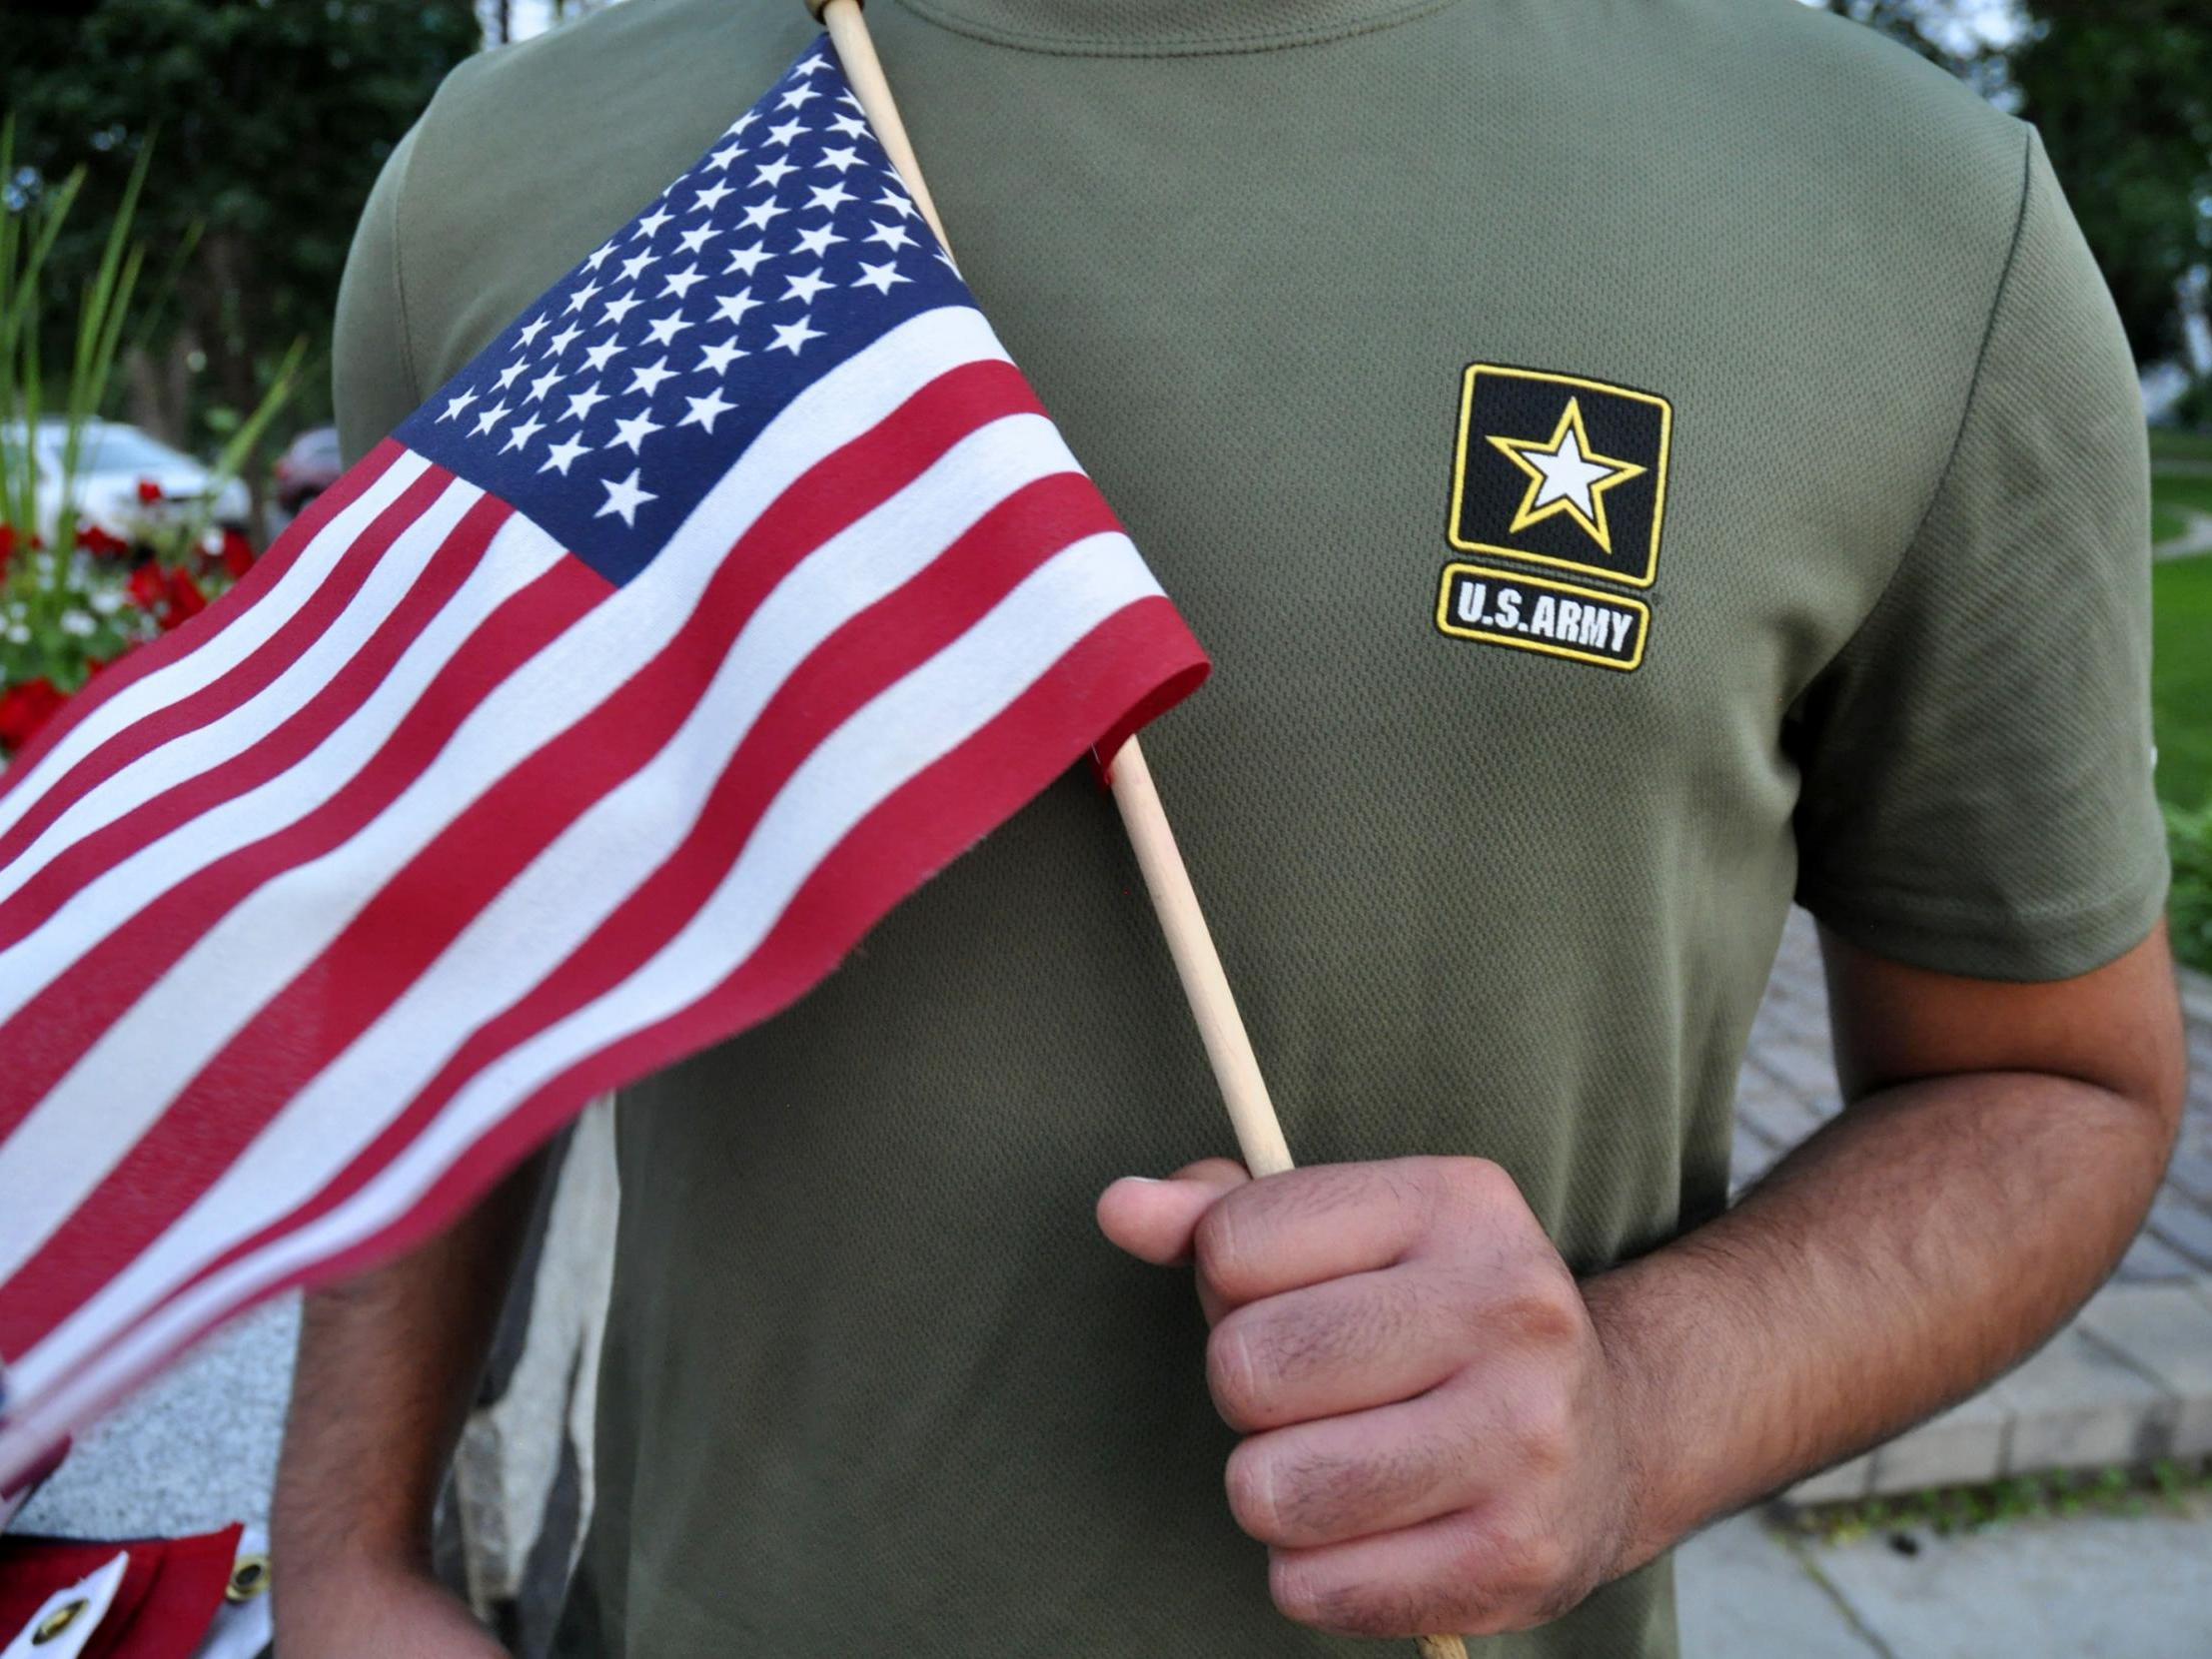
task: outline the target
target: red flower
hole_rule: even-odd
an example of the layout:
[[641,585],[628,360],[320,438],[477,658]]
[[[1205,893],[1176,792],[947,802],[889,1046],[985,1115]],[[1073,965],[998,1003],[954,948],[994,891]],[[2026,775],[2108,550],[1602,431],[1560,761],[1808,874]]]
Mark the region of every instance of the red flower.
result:
[[233,528],[224,530],[219,558],[222,567],[234,580],[243,577],[253,565],[256,556],[252,545],[242,531]]
[[150,505],[163,499],[164,492],[160,484],[155,479],[142,477],[137,482],[137,498],[141,503]]
[[127,584],[127,592],[134,603],[150,614],[159,615],[167,595],[164,573],[158,565],[150,562],[139,565],[133,572]]
[[0,748],[20,749],[67,699],[45,676],[12,687],[0,694]]
[[207,601],[204,593],[190,573],[180,568],[169,572],[167,586],[168,608],[160,620],[164,629],[173,628],[205,608]]
[[80,527],[78,534],[78,546],[93,556],[112,557],[124,555],[130,551],[129,543],[99,525],[89,524]]

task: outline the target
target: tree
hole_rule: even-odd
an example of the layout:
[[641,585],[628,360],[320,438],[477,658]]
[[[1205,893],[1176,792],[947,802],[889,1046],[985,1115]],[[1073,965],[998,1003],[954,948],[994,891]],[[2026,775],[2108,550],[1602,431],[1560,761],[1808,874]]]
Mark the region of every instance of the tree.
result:
[[1987,30],[1991,9],[1981,0],[1821,0],[1826,8],[1878,29],[1953,72],[2037,127],[2068,200],[2111,287],[2137,360],[2146,364],[2174,355],[2181,342],[2183,283],[2212,262],[2212,19],[2203,0],[2023,0],[2007,28]]
[[2148,362],[2174,355],[2180,347],[2180,290],[2189,273],[2212,262],[2212,22],[2200,0],[2037,0],[2037,25],[2011,55],[2009,69],[2023,117],[2035,123],[2086,237],[2110,284],[2138,361]]
[[354,226],[378,170],[448,70],[482,40],[471,0],[67,0],[29,12],[11,10],[0,71],[0,103],[14,113],[25,167],[11,186],[18,197],[85,165],[86,189],[50,271],[53,292],[68,296],[97,260],[99,239],[139,152],[151,142],[155,160],[138,216],[153,282],[174,284],[141,350],[139,395],[177,437],[199,436],[254,406],[275,362],[295,339],[306,339],[314,362],[327,362],[331,313]]

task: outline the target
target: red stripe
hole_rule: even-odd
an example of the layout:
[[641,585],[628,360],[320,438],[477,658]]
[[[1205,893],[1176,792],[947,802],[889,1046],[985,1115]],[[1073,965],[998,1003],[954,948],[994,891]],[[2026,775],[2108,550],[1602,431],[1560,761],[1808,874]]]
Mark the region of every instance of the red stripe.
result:
[[[760,600],[800,558],[909,482],[968,432],[1006,415],[1036,412],[1034,397],[1008,364],[964,365],[925,387],[880,425],[821,460],[767,510],[716,569],[695,609],[666,648],[567,731],[515,766],[398,871],[316,961],[234,1035],[40,1252],[0,1293],[0,1351],[17,1351],[27,1318],[18,1288],[35,1282],[40,1306],[72,1305],[168,1226],[293,1096],[391,1005],[489,902],[574,818],[657,753],[673,735]],[[27,1025],[29,1065],[0,1083],[0,1129],[53,1086],[100,1031],[148,989],[214,920],[181,927],[164,898],[62,976],[0,1034],[0,1047],[10,1044],[10,1025]],[[176,890],[221,890],[224,909],[295,860],[283,833]]]
[[389,437],[316,499],[223,598],[168,633],[133,650],[62,707],[17,754],[0,779],[0,801],[34,774],[40,762],[63,738],[101,705],[133,683],[220,635],[278,585],[303,548],[328,521],[365,492],[406,450]]
[[604,579],[578,559],[563,558],[502,605],[451,659],[361,773],[313,813],[227,856],[173,889],[93,947],[0,1027],[0,1047],[11,1063],[0,1075],[0,1138],[8,1134],[111,1024],[238,902],[270,878],[342,845],[370,821],[418,774],[487,693],[611,591]]
[[[235,1311],[300,1284],[343,1279],[411,1248],[447,1228],[499,1180],[592,1100],[718,1043],[781,1010],[818,983],[891,907],[1043,789],[1105,731],[1120,726],[1134,706],[1185,696],[1205,678],[1207,661],[1168,600],[1153,596],[1132,604],[1103,622],[991,722],[879,804],[812,873],[755,954],[722,984],[682,1012],[584,1058],[520,1102],[446,1172],[411,1210],[360,1243],[279,1279],[190,1332],[175,1352]],[[327,1191],[258,1239],[218,1259],[165,1300],[173,1300],[249,1251],[330,1209]],[[335,1185],[351,1191],[357,1182],[351,1170]],[[136,1375],[105,1395],[110,1399],[141,1379]]]
[[275,778],[300,761],[354,715],[476,568],[492,538],[514,512],[503,500],[487,494],[468,509],[403,598],[352,657],[300,707],[251,746],[205,772],[186,777],[122,817],[73,842],[0,905],[0,951],[14,945],[47,922],[57,909],[97,877],[181,826]]
[[135,720],[66,774],[0,838],[0,867],[17,857],[65,810],[111,776],[165,744],[232,711],[263,690],[315,643],[350,603],[390,545],[424,513],[452,480],[452,475],[434,466],[408,486],[359,536],[296,613],[242,661],[202,688]]

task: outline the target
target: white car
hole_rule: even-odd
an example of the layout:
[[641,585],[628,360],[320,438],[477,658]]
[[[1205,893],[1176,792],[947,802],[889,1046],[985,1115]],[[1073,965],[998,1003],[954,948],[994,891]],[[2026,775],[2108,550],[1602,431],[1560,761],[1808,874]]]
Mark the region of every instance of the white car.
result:
[[[212,522],[219,526],[245,526],[250,514],[249,490],[240,478],[219,482],[209,466],[126,423],[93,419],[85,424],[80,442],[73,489],[80,523],[91,523],[125,538],[135,523],[192,508],[213,494]],[[62,466],[68,424],[60,418],[41,418],[33,428],[30,452],[38,474],[36,506],[41,534],[51,534],[62,506]],[[19,422],[7,428],[0,441],[20,452],[24,430]],[[160,490],[160,502],[150,505],[141,500],[141,480],[153,482]]]

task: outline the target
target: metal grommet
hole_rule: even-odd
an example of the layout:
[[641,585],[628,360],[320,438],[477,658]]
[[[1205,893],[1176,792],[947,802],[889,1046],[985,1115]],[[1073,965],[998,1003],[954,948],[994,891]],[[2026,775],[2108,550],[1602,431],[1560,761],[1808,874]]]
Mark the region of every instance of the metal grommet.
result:
[[270,1587],[270,1564],[267,1554],[252,1554],[240,1558],[236,1564],[225,1592],[226,1600],[232,1603],[243,1603],[265,1594]]
[[72,1626],[90,1604],[86,1597],[78,1597],[62,1605],[40,1621],[31,1634],[32,1646],[43,1645],[59,1637]]

